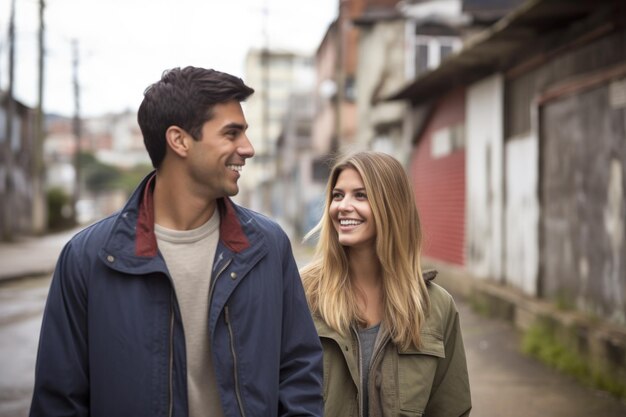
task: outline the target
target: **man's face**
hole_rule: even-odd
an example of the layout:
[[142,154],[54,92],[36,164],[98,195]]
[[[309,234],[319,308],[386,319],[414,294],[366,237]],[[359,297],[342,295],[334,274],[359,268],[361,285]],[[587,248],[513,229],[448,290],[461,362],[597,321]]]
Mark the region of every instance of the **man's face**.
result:
[[197,191],[214,199],[222,197],[236,195],[239,190],[237,182],[246,159],[254,156],[254,150],[245,133],[248,126],[245,119],[240,103],[236,101],[229,102],[215,105],[213,109],[213,118],[203,124],[200,140],[192,142],[187,162],[192,186],[199,187]]

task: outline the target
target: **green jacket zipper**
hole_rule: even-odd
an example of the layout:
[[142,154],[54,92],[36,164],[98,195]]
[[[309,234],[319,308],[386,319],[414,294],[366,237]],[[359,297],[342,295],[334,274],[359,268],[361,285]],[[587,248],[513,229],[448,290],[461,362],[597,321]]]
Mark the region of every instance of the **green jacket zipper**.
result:
[[358,417],[363,417],[363,407],[364,409],[363,400],[363,375],[362,356],[360,342],[357,332],[355,328],[351,326],[351,330],[355,338],[356,343],[357,347],[358,356],[359,378],[358,385],[359,383],[359,388],[357,391],[358,413]]
[[[389,333],[385,334],[381,342],[375,345],[373,355],[370,364],[370,370],[367,376],[363,376],[362,355],[361,348],[357,330],[353,327],[350,328],[355,338],[358,350],[359,377],[360,379],[359,384],[359,388],[357,391],[359,411],[359,416],[363,417],[364,404],[363,403],[363,379],[368,378],[368,398],[372,396],[371,388],[373,385],[373,375],[372,371],[379,360],[380,355],[389,339]],[[370,411],[370,417],[371,417],[371,408]]]
[[[370,365],[370,372],[368,376],[368,398],[372,398],[375,392],[373,392],[375,384],[374,383],[374,377],[375,371],[373,372],[371,371],[376,369],[380,361],[386,345],[390,339],[390,334],[381,326],[380,331],[385,331],[381,341],[374,346],[374,350]],[[374,417],[371,412],[374,411],[375,416],[379,409],[373,410],[370,406],[369,411],[370,417]]]

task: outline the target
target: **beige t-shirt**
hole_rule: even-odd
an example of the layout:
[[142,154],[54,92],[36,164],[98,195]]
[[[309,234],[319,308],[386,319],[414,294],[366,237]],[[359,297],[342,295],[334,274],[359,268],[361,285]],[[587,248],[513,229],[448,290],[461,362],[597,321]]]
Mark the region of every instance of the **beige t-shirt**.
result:
[[163,256],[172,279],[181,313],[186,345],[188,394],[189,416],[194,417],[206,416],[221,417],[223,413],[218,391],[210,348],[208,325],[209,294],[211,282],[211,273],[216,249],[219,238],[219,228],[220,220],[217,208],[214,215],[203,225],[196,229],[184,231],[168,229],[155,224],[155,232],[159,249]]

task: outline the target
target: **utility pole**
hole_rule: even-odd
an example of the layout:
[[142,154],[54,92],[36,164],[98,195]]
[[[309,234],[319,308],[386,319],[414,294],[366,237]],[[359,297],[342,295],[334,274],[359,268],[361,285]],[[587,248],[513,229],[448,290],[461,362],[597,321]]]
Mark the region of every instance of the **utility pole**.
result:
[[44,19],[45,1],[39,0],[39,21],[38,44],[38,100],[36,112],[35,129],[35,141],[33,151],[32,180],[33,188],[33,213],[32,217],[33,231],[39,234],[45,232],[47,221],[47,216],[46,201],[44,189],[44,182],[45,172],[43,158],[43,144],[46,134],[44,126],[45,115],[43,109],[44,74],[45,46],[45,23]]
[[81,169],[80,165],[81,153],[81,131],[80,106],[80,86],[78,78],[79,60],[79,48],[78,42],[75,38],[72,42],[73,50],[73,76],[74,98],[74,105],[73,131],[75,138],[75,152],[74,156],[75,182],[73,197],[73,204],[72,208],[73,222],[77,223],[78,219],[77,212],[77,204],[80,198],[81,178]]
[[336,154],[340,149],[342,141],[343,125],[342,116],[345,97],[346,71],[346,56],[347,52],[346,43],[346,29],[347,13],[349,13],[349,5],[347,0],[339,0],[339,11],[337,33],[338,38],[337,43],[336,81],[335,125],[335,134],[331,140],[331,153]]
[[9,39],[9,63],[8,67],[9,77],[7,93],[5,97],[6,119],[6,132],[4,144],[4,148],[6,172],[4,188],[5,191],[2,206],[2,236],[3,240],[9,241],[13,240],[13,222],[11,218],[13,210],[14,191],[13,170],[13,122],[15,115],[15,102],[13,97],[14,77],[15,33],[15,0],[11,0],[11,6],[8,37]]
[[270,101],[269,97],[270,81],[270,61],[268,21],[269,19],[269,1],[265,0],[263,10],[263,22],[262,26],[263,32],[263,43],[261,59],[262,71],[262,83],[263,87],[262,92],[262,136],[264,152],[263,159],[263,166],[268,174],[262,185],[262,202],[263,210],[266,214],[270,214],[271,210],[271,182],[270,173],[274,171],[269,169],[272,161],[272,156],[270,133],[270,116],[269,107]]

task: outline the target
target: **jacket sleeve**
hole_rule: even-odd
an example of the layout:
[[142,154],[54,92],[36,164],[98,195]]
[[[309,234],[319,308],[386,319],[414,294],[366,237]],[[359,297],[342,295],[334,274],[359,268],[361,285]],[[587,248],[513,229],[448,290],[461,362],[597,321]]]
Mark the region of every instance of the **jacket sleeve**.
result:
[[323,412],[322,381],[322,364],[323,356],[321,344],[312,320],[296,264],[287,238],[284,251],[283,270],[284,287],[283,292],[283,327],[280,372],[279,397],[279,416],[322,416]]
[[64,248],[59,258],[53,276],[43,317],[35,373],[35,383],[30,412],[30,417],[43,416],[87,416],[89,412],[89,399],[87,347],[87,294],[80,268],[81,258],[72,247],[80,246],[70,242]]
[[460,326],[459,315],[454,302],[450,296],[447,318],[445,326],[444,339],[445,358],[441,359],[436,372],[428,404],[424,415],[430,417],[468,417],[472,407],[468,372],[464,347]]

